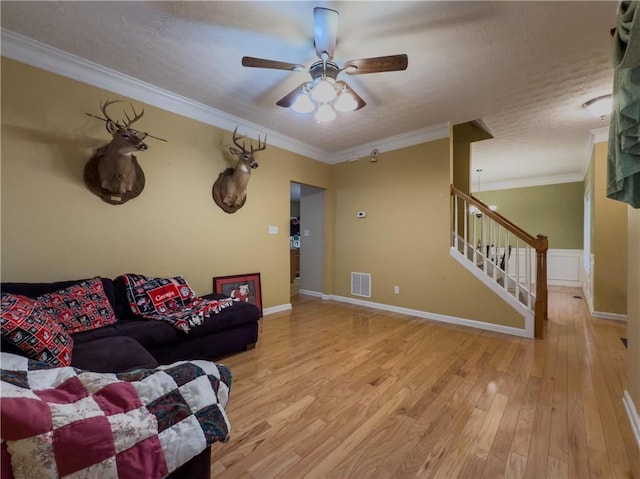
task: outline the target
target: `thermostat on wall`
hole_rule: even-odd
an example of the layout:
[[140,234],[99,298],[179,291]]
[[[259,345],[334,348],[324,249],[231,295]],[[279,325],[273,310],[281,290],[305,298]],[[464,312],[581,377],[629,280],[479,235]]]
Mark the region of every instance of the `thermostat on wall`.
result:
[[357,217],[360,218],[365,218],[366,216],[366,212],[364,211],[358,211],[357,213]]

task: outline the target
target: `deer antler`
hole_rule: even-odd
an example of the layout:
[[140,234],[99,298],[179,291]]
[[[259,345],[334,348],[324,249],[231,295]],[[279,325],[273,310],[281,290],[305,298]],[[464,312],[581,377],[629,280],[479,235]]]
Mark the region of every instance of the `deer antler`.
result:
[[251,146],[251,152],[252,154],[257,151],[265,150],[267,145],[266,146],[267,134],[265,133],[264,141],[262,143],[261,141],[260,134],[258,137],[258,148],[256,149],[255,150],[252,144]]
[[[242,149],[243,153],[248,153],[244,140],[241,145],[239,144],[238,140],[245,138],[245,136],[236,136],[237,132],[237,125],[233,133],[233,142],[237,147]],[[262,141],[260,135],[258,137],[258,148],[254,148],[252,144],[250,145],[251,147],[250,153],[252,154],[258,151],[265,150],[267,145],[266,144],[267,135],[265,133],[264,141]]]
[[[129,117],[126,111],[124,112],[127,119],[127,122],[123,125],[118,122],[110,118],[106,110],[111,104],[120,102],[120,100],[107,100],[104,104],[100,101],[100,107],[103,114],[106,118],[99,117],[90,113],[85,114],[89,116],[106,122],[112,122],[119,129],[123,129],[127,128],[142,117],[144,113],[144,107],[139,115],[133,105],[130,103],[134,116],[133,120]],[[139,132],[147,136],[167,143],[167,140],[159,137],[154,136],[145,132]]]
[[233,143],[244,152],[246,152],[246,146],[244,142],[244,140],[241,146],[238,142],[241,138],[242,139],[246,137],[243,135],[236,137],[237,129],[237,125],[233,133]]
[[127,120],[123,125],[116,121],[111,118],[110,117],[107,112],[107,108],[112,104],[119,102],[121,100],[114,100],[110,101],[107,101],[103,104],[101,101],[100,106],[102,112],[106,118],[107,121],[111,121],[113,123],[119,128],[127,128],[131,126],[135,122],[139,120],[144,114],[144,107],[139,114],[136,111],[134,106],[130,103],[130,106],[132,110],[134,117],[131,119],[125,109],[124,114]]
[[112,104],[119,102],[119,100],[115,100],[111,101],[107,100],[104,104],[100,101],[100,107],[103,114],[106,118],[105,122],[106,121],[110,121],[120,128],[122,128],[122,126],[116,121],[112,119],[111,119],[106,110]]
[[139,115],[138,113],[137,113],[133,105],[130,103],[134,116],[132,120],[129,116],[125,110],[124,113],[127,119],[127,123],[123,126],[127,128],[129,127],[135,122],[139,120],[144,114],[144,107]]

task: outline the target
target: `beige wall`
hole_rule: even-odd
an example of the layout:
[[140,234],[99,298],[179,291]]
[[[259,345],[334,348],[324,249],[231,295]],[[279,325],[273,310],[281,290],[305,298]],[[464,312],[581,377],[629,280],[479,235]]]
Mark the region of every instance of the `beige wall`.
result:
[[596,143],[585,177],[585,191],[591,191],[592,202],[591,219],[591,246],[595,261],[592,279],[594,286],[594,311],[603,313],[627,314],[627,389],[634,403],[637,413],[640,406],[640,297],[637,293],[640,288],[640,210],[635,210],[623,203],[606,198],[606,167],[608,143]]
[[[211,198],[211,184],[227,164],[223,151],[229,132],[135,101],[146,112],[139,128],[168,139],[167,144],[149,139],[150,149],[138,156],[148,181],[142,195],[121,206],[108,205],[87,190],[82,179],[83,169],[93,150],[110,139],[102,122],[85,116],[85,112],[97,113],[100,100],[125,97],[2,58],[2,281],[52,281],[100,275],[112,277],[128,272],[159,276],[183,274],[200,294],[210,292],[212,276],[260,271],[265,308],[289,303],[289,226],[291,181],[324,188],[324,293],[350,296],[350,271],[373,272],[374,301],[429,312],[522,328],[524,319],[449,257],[449,228],[450,138],[381,155],[379,163],[364,161],[331,166],[270,146],[258,156],[260,167],[252,174],[246,206],[231,216],[218,208]],[[364,208],[368,213],[366,220],[357,220],[355,213]],[[269,225],[279,226],[279,235],[268,235]],[[401,289],[401,295],[392,294],[396,283]]]
[[484,128],[479,122],[472,121],[460,124],[453,125],[451,129],[452,139],[452,151],[453,155],[452,170],[453,183],[455,187],[466,194],[470,194],[470,183],[473,176],[471,169],[471,143],[493,138]]
[[[335,165],[333,169],[336,220],[335,289],[337,295],[350,297],[350,272],[372,273],[372,296],[370,301],[519,328],[524,328],[523,318],[449,256],[450,233],[450,139],[443,139],[428,143],[381,154],[377,163],[362,160]],[[367,217],[359,220],[355,214],[361,210],[366,211]],[[400,295],[394,295],[394,285],[400,286]]]
[[534,236],[541,234],[548,236],[550,249],[583,249],[583,214],[584,192],[583,182],[568,183],[489,191],[474,194],[486,204],[497,205],[498,212],[523,229]]
[[464,136],[464,128],[460,125],[454,125],[450,130],[452,140],[451,144],[452,150],[452,160],[451,165],[453,184],[456,188],[466,194],[470,194],[471,162],[471,144]]
[[596,312],[619,314],[627,314],[627,213],[626,204],[606,197],[606,176],[607,142],[595,144],[594,153],[592,198],[593,216],[592,227],[594,232],[592,242],[592,252],[594,256],[594,269],[593,278],[594,290],[593,307]]
[[628,287],[628,316],[627,329],[628,351],[627,363],[628,373],[628,389],[637,411],[640,411],[640,294],[637,294],[640,290],[640,209],[634,209],[629,205],[627,209],[628,217]]
[[[128,272],[157,276],[183,274],[197,292],[203,294],[212,291],[212,276],[257,272],[262,274],[263,306],[268,307],[289,303],[289,246],[290,180],[330,189],[331,174],[328,165],[270,146],[258,155],[260,166],[252,175],[246,205],[235,214],[226,214],[212,201],[211,188],[216,176],[227,166],[221,143],[231,134],[214,127],[135,101],[136,106],[145,108],[145,115],[138,123],[140,128],[168,140],[166,144],[149,138],[149,150],[137,155],[146,177],[146,187],[140,196],[123,205],[109,205],[90,192],[82,180],[84,166],[94,149],[110,139],[103,122],[87,117],[84,112],[99,113],[99,102],[108,98],[128,100],[112,93],[6,59],[2,57],[2,147],[1,210],[2,224],[1,267],[2,281],[52,281],[100,275],[112,277]],[[333,202],[330,198],[325,205],[328,255],[333,253]],[[268,225],[279,226],[279,235],[268,235]],[[332,288],[330,278],[325,280],[326,288]]]

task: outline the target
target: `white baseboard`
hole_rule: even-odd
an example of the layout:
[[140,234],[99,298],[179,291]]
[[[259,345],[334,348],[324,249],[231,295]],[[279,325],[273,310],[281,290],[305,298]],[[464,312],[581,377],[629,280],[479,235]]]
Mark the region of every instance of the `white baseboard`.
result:
[[592,311],[590,312],[591,316],[602,319],[608,319],[627,322],[628,316],[625,314],[609,313],[605,312]]
[[[590,290],[590,286],[589,281],[592,281],[588,276],[587,272],[583,270],[584,278],[582,289],[583,294],[586,301],[587,307],[591,316],[602,319],[608,319],[620,321],[628,321],[628,315],[624,314],[594,311],[594,301]],[[593,259],[592,261],[592,269],[593,267]]]
[[291,310],[292,308],[291,302],[286,304],[284,304],[263,309],[263,316],[264,316],[284,311]]
[[300,294],[316,297],[318,297],[324,300],[328,300],[331,299],[331,296],[320,292],[308,290],[301,289],[297,292]]
[[625,314],[612,313],[595,311],[593,304],[593,300],[587,292],[584,286],[582,290],[585,297],[589,313],[593,317],[604,319],[608,319],[627,322],[628,316]]
[[529,338],[533,337],[525,329],[521,329],[478,321],[461,318],[423,311],[379,303],[335,295],[331,295],[330,299],[341,302],[349,303],[381,310],[409,315],[415,317],[474,328],[492,331],[516,336]]
[[625,389],[622,400],[630,422],[631,427],[638,445],[640,448],[640,417],[629,393],[626,389]]
[[585,285],[584,283],[582,289],[583,295],[585,300],[590,314],[594,311],[593,306],[593,299],[588,285],[586,281],[585,280]]
[[303,289],[299,289],[298,293],[304,295],[305,295],[322,298],[325,296],[322,292],[315,291]]

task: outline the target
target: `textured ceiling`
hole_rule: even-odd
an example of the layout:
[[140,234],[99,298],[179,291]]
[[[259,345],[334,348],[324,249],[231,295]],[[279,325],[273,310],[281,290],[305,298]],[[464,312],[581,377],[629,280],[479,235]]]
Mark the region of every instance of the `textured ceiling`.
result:
[[[290,137],[332,156],[355,147],[446,122],[459,123],[480,119],[495,138],[473,144],[473,168],[483,168],[482,183],[524,180],[528,178],[580,175],[590,131],[608,125],[587,115],[579,106],[589,99],[611,92],[613,71],[610,65],[610,29],[615,26],[617,2],[298,2],[113,2],[0,2],[2,28],[62,50]],[[339,10],[340,16],[335,61],[341,65],[345,60],[401,53],[409,55],[408,70],[357,76],[341,75],[368,104],[359,111],[341,115],[329,124],[317,124],[311,114],[303,115],[275,106],[275,102],[308,78],[306,73],[241,67],[241,57],[246,55],[308,65],[317,60],[313,44],[313,7],[319,5]]]

